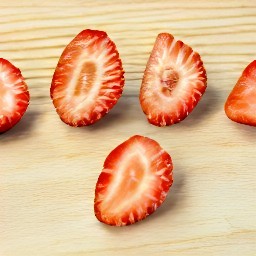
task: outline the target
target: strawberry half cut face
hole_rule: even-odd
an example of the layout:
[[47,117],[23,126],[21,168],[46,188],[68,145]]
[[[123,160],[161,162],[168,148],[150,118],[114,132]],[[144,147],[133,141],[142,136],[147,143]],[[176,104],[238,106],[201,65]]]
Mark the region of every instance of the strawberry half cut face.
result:
[[180,122],[193,110],[206,90],[206,73],[199,54],[196,52],[189,46],[180,41],[175,40],[173,36],[167,33],[160,33],[157,38],[152,52],[148,61],[142,82],[140,93],[140,101],[142,109],[146,115],[150,123],[157,126],[165,126]]
[[51,97],[57,112],[62,120],[66,123],[72,126],[84,126],[93,124],[103,117],[116,104],[122,93],[124,84],[124,73],[119,55],[114,42],[110,40],[106,33],[102,31],[90,30],[84,30],[75,37],[67,46],[61,56],[52,79],[51,91]]
[[256,59],[246,67],[238,81],[228,97],[225,106],[225,112],[228,117],[233,121],[247,125],[256,126]]
[[135,135],[114,149],[107,157],[104,164],[104,168],[99,177],[96,185],[95,196],[95,205],[94,203],[95,214],[99,221],[103,222],[110,225],[121,226],[132,224],[145,218],[156,210],[162,204],[166,197],[170,187],[173,181],[172,172],[173,167],[171,158],[169,154],[161,148],[157,142],[149,138],[137,135]]
[[13,65],[7,60],[0,58],[0,134],[10,129],[19,122],[22,117],[26,111],[27,107],[28,107],[29,103],[30,96],[29,95],[28,88],[20,71],[20,70]]

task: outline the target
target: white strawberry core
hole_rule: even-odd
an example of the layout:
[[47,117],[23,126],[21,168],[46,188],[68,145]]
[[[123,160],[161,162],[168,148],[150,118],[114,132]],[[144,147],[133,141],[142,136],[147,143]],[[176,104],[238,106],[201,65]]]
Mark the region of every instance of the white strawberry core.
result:
[[22,79],[16,79],[15,74],[11,74],[3,65],[0,65],[0,96],[1,94],[0,101],[0,115],[7,116],[13,113],[13,111],[15,108],[17,103],[16,96],[18,94],[23,93],[23,89],[19,86],[17,85],[22,82],[23,82]]

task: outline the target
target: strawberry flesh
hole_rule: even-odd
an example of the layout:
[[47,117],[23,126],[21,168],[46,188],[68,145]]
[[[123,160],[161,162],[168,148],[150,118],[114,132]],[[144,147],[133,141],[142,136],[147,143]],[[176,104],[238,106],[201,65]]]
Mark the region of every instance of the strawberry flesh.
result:
[[107,157],[104,164],[104,168],[99,177],[96,185],[95,194],[95,202],[94,206],[95,214],[98,220],[107,224],[117,226],[122,226],[132,224],[143,219],[153,212],[162,204],[166,197],[170,187],[173,181],[172,172],[173,167],[171,158],[169,154],[163,150],[157,142],[149,138],[137,135],[135,135],[115,148]]
[[207,79],[205,70],[199,54],[193,51],[191,47],[180,41],[176,41],[172,35],[167,33],[160,33],[157,38],[152,52],[148,61],[142,82],[140,93],[140,101],[143,112],[145,113],[150,123],[157,126],[165,126],[180,122],[193,110],[206,90],[206,83]]
[[103,31],[91,30],[88,29],[81,32],[68,44],[61,56],[52,79],[52,83],[50,91],[54,106],[62,121],[72,126],[84,126],[93,124],[103,117],[116,104],[122,93],[124,84],[124,73],[119,55],[115,45]]
[[26,111],[29,104],[29,100],[30,98],[27,86],[21,73],[19,69],[13,65],[7,60],[0,58],[0,133],[6,132],[8,130],[18,123]]
[[256,59],[246,67],[238,81],[228,97],[225,106],[225,110],[227,117],[236,122],[253,126],[256,126]]

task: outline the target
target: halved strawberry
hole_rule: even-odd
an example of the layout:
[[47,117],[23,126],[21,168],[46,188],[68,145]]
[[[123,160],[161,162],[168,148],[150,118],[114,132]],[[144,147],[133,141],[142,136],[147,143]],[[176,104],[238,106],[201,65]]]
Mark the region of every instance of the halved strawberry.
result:
[[159,126],[171,125],[181,121],[190,113],[197,104],[206,89],[206,83],[207,79],[205,70],[199,54],[193,51],[191,47],[180,41],[176,41],[172,35],[167,33],[160,33],[157,38],[152,52],[148,61],[142,82],[140,93],[140,101],[142,109],[146,115],[150,123]]
[[256,126],[256,59],[246,67],[238,81],[228,97],[225,106],[225,110],[227,117],[236,122],[245,124],[253,126]]
[[107,157],[104,164],[104,168],[99,177],[96,185],[95,194],[95,201],[94,208],[96,217],[100,221],[110,225],[121,226],[132,224],[143,219],[156,210],[162,203],[165,199],[168,191],[173,182],[172,171],[173,167],[171,158],[169,154],[163,150],[157,142],[149,138],[135,135],[115,148]]
[[30,97],[29,95],[28,88],[25,82],[20,70],[9,62],[10,61],[0,58],[0,134],[12,128],[16,124],[20,121],[28,106]]
[[50,93],[57,112],[62,120],[66,123],[72,126],[83,126],[93,124],[106,114],[117,102],[122,93],[124,84],[124,73],[119,55],[114,42],[110,40],[106,33],[102,31],[92,30],[87,29],[78,34],[67,46],[61,56],[53,76]]

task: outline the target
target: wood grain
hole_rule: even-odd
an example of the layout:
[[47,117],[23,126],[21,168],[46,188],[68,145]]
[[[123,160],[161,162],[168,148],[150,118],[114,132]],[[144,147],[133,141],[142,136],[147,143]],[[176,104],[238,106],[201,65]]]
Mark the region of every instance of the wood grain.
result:
[[[0,0],[0,56],[8,59],[21,69],[30,89],[31,104],[22,121],[10,131],[0,136],[0,256],[49,256],[122,255],[230,255],[256,256],[256,204],[255,149],[256,129],[231,122],[224,114],[223,107],[225,100],[245,66],[256,57],[256,4],[255,0],[225,1],[201,1],[195,0],[165,1],[87,1],[83,0],[63,1]],[[105,30],[116,43],[124,64],[126,81],[124,95],[110,114],[94,126],[85,128],[71,128],[60,121],[49,99],[49,89],[51,78],[59,57],[65,46],[76,34],[86,28]],[[108,227],[97,222],[93,212],[94,187],[104,160],[111,149],[134,134],[141,134],[157,140],[172,156],[174,163],[174,184],[166,201],[158,211],[146,220],[132,226],[121,228]],[[138,102],[139,89],[145,65],[157,34],[165,31],[171,33],[191,46],[202,55],[208,75],[208,88],[201,102],[189,117],[181,123],[165,128],[154,127],[148,124]]]

